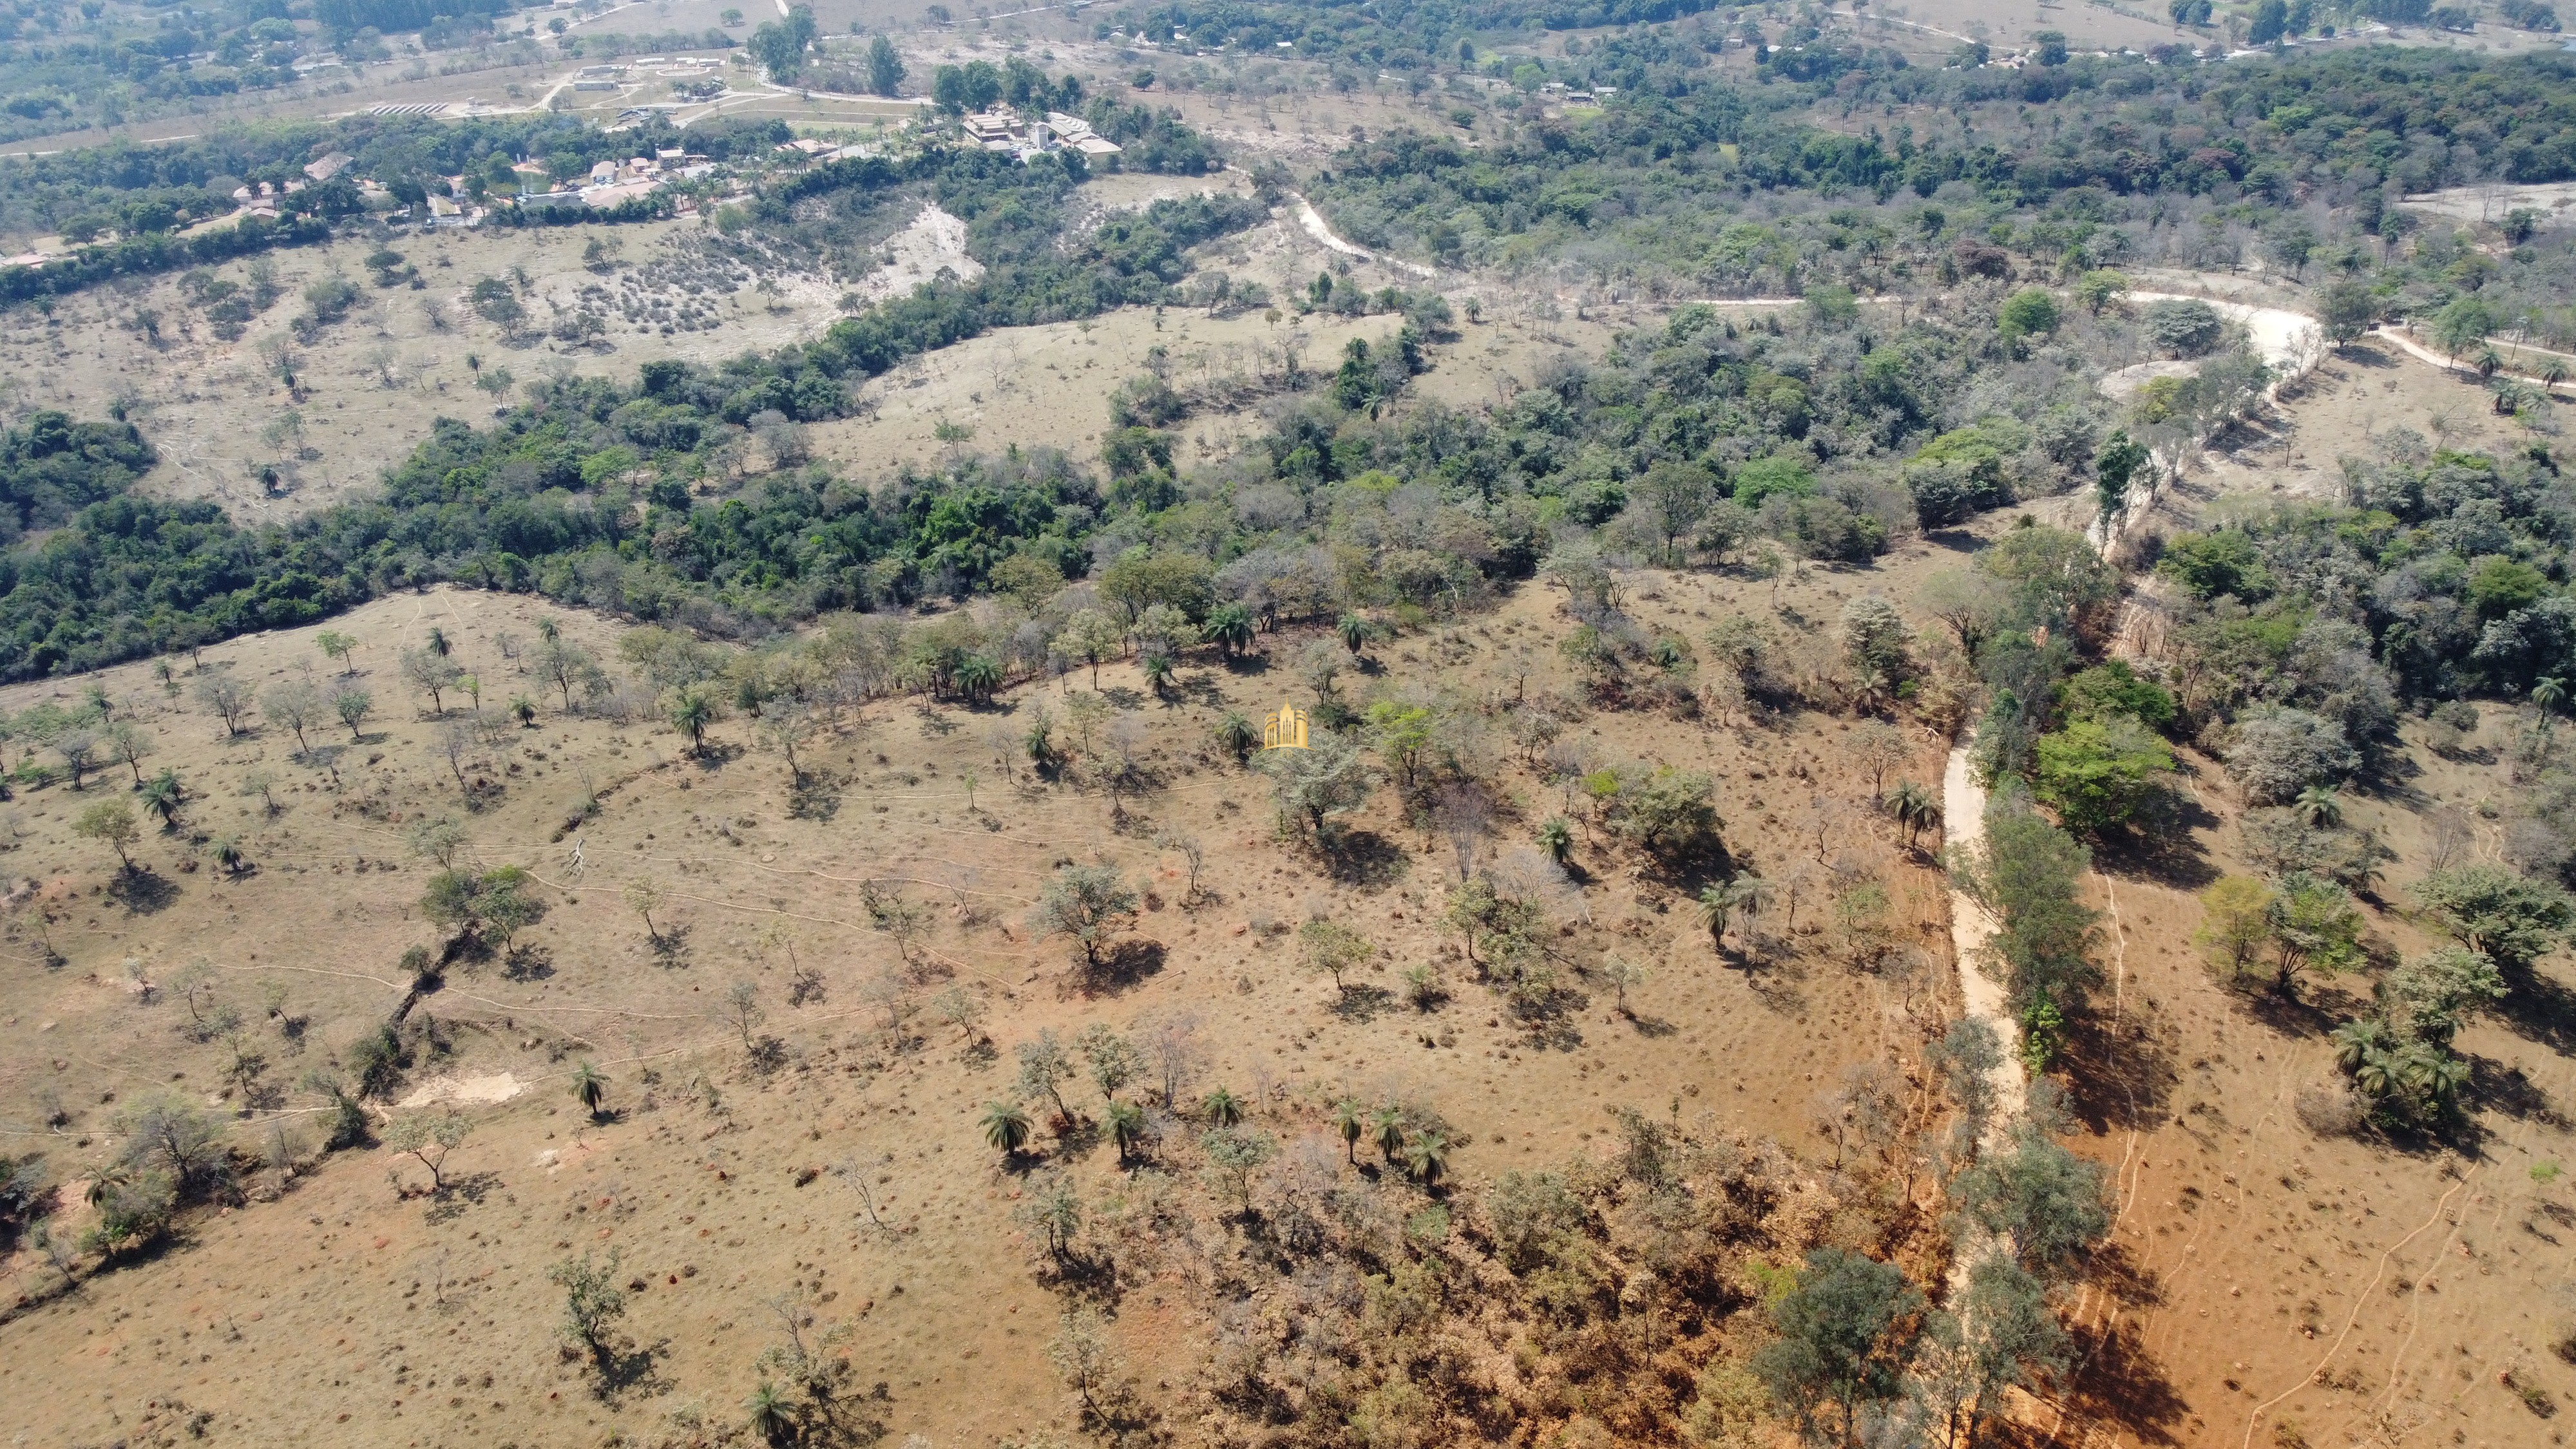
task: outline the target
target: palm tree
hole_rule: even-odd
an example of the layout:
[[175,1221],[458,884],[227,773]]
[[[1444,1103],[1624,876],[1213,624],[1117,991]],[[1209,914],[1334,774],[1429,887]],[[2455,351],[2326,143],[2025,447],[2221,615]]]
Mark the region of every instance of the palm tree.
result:
[[1214,1127],[1225,1128],[1238,1124],[1244,1116],[1244,1109],[1240,1100],[1225,1087],[1219,1086],[1204,1097],[1200,1106],[1203,1117]]
[[983,1133],[988,1143],[1008,1159],[1019,1153],[1029,1138],[1032,1128],[1028,1114],[1017,1102],[990,1102],[982,1120]]
[[1111,1100],[1107,1106],[1108,1126],[1122,1165],[1130,1161],[1136,1148],[1146,1140],[1148,1134],[1145,1113],[1141,1106],[1133,1102]]
[[434,653],[443,658],[449,656],[452,650],[452,644],[440,627],[433,627],[428,634],[428,646]]
[[1217,645],[1224,657],[1230,660],[1238,653],[1249,650],[1254,638],[1254,631],[1249,611],[1240,603],[1228,603],[1211,610],[1203,627],[1203,637]]
[[85,1193],[85,1203],[94,1208],[101,1206],[132,1180],[131,1170],[123,1166],[111,1166],[101,1170],[91,1178]]
[[1406,1136],[1403,1123],[1403,1114],[1400,1107],[1390,1104],[1370,1114],[1369,1123],[1372,1139],[1386,1162],[1393,1163],[1404,1150]]
[[1174,673],[1173,661],[1168,655],[1158,652],[1147,654],[1142,662],[1142,670],[1151,689],[1158,698],[1163,695]]
[[2565,359],[2551,357],[2542,366],[2537,374],[2544,387],[2544,393],[2554,395],[2555,386],[2569,376],[2569,368]]
[[1356,1143],[1365,1132],[1367,1115],[1364,1107],[1355,1099],[1347,1097],[1335,1103],[1333,1110],[1333,1123],[1346,1142],[1346,1159],[1356,1166]]
[[1438,1132],[1426,1131],[1413,1137],[1405,1144],[1404,1154],[1410,1175],[1426,1188],[1435,1186],[1445,1171],[1447,1143],[1444,1136]]
[[1882,709],[1893,686],[1886,672],[1877,665],[1864,663],[1860,668],[1853,687],[1854,697],[1865,713],[1875,715]]
[[2329,828],[2340,824],[2342,818],[2337,787],[2330,785],[2312,785],[2303,789],[2296,798],[2293,807],[2311,828]]
[[1713,949],[1723,952],[1723,938],[1730,917],[1736,905],[1731,884],[1711,882],[1698,896],[1697,912],[1703,924],[1710,930]]
[[1228,711],[1216,726],[1217,741],[1240,761],[1248,757],[1249,753],[1261,743],[1261,731],[1240,711]]
[[1573,842],[1573,831],[1568,821],[1563,816],[1552,816],[1541,824],[1537,836],[1537,842],[1561,867],[1569,862]]
[[1754,916],[1769,893],[1769,885],[1756,876],[1740,875],[1736,879],[1720,884],[1714,883],[1704,888],[1698,900],[1698,915],[1711,932],[1713,949],[1723,952],[1723,937],[1731,918],[1738,912],[1747,917]]
[[587,1059],[578,1063],[572,1078],[572,1094],[596,1123],[600,1118],[609,1080]]
[[173,770],[165,768],[142,787],[141,798],[146,807],[161,814],[167,827],[175,827],[175,813],[184,798],[184,790]]
[[952,677],[957,690],[971,700],[981,702],[989,699],[1001,685],[1003,676],[1001,665],[990,656],[979,652],[968,654],[958,662]]
[[2530,692],[2531,701],[2540,712],[2544,726],[2553,713],[2565,704],[2567,693],[2566,681],[2560,676],[2543,676],[2535,683]]
[[1359,654],[1370,633],[1368,622],[1356,613],[1345,613],[1338,618],[1334,628],[1335,635],[1345,644],[1347,650],[1355,656]]
[[537,715],[537,709],[532,700],[525,694],[512,695],[508,708],[510,715],[518,720],[523,728],[532,727]]
[[2485,347],[2472,359],[2473,365],[2482,379],[2492,379],[2503,367],[2503,360],[2493,347]]
[[1896,818],[1905,830],[1905,845],[1909,851],[1913,849],[1919,832],[1938,826],[1941,819],[1941,807],[1927,788],[1910,781],[1901,782],[1893,794],[1892,807]]
[[794,1436],[796,1427],[789,1398],[770,1382],[762,1380],[745,1404],[750,1428],[771,1444],[782,1443]]
[[706,730],[715,720],[714,700],[702,690],[691,688],[681,691],[670,707],[670,722],[690,735],[693,753],[703,754],[703,738]]

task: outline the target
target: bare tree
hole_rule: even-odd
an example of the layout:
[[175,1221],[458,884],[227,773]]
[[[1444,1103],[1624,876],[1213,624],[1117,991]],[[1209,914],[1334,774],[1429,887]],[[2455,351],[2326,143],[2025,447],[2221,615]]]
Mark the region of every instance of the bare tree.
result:
[[194,690],[198,701],[222,719],[228,737],[240,734],[242,722],[251,708],[251,693],[248,686],[232,676],[222,664],[210,670],[201,669]]
[[461,792],[471,792],[471,786],[462,771],[462,760],[472,757],[479,743],[478,731],[471,720],[451,723],[440,730],[434,747],[438,755],[447,762]]
[[1461,883],[1472,877],[1483,848],[1490,835],[1493,809],[1491,800],[1479,786],[1468,782],[1445,783],[1435,795],[1433,814],[1449,843]]
[[1184,860],[1187,874],[1182,903],[1185,907],[1196,903],[1200,896],[1199,877],[1204,865],[1205,849],[1198,836],[1175,827],[1166,827],[1157,832],[1155,843],[1158,848],[1180,855]]
[[1199,1039],[1200,1019],[1195,1014],[1186,1012],[1157,1019],[1138,1030],[1143,1051],[1156,1078],[1164,1110],[1172,1110],[1183,1100],[1206,1063],[1207,1051]]
[[289,728],[297,736],[299,752],[310,753],[307,727],[325,721],[325,708],[321,692],[310,681],[289,679],[271,686],[259,697],[262,711],[271,723]]

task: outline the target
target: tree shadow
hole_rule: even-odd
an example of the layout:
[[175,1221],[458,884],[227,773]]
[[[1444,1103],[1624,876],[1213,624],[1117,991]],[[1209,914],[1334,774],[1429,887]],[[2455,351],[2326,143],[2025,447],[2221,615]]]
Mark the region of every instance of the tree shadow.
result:
[[2325,1035],[2349,1016],[2350,1012],[2338,1012],[2329,1008],[2330,995],[2339,1004],[2343,1002],[2341,995],[2322,988],[2307,998],[2280,993],[2267,984],[2239,994],[2246,1014],[2282,1036],[2297,1039]]
[[2222,874],[2209,860],[2202,839],[2221,823],[2215,815],[2190,796],[2168,790],[2152,816],[2133,827],[2103,832],[2093,841],[2097,865],[2107,873],[2137,878],[2185,890],[2199,890],[2215,882]]
[[2116,1130],[2146,1130],[2163,1122],[2179,1073],[2170,1044],[2160,1040],[2147,1022],[2128,1019],[2115,1028],[2105,1017],[2087,1014],[2070,1030],[2070,1058],[2088,1064],[2067,1082],[2069,1110],[2095,1134]]
[[2124,1307],[2136,1310],[2163,1306],[2166,1301],[2160,1278],[2138,1263],[2128,1247],[2114,1242],[2105,1242],[2090,1250],[2087,1260],[2087,1282]]
[[132,915],[157,914],[175,903],[181,894],[177,884],[148,867],[139,865],[120,873],[107,890],[109,897],[118,902]]
[[1114,684],[1096,691],[1120,711],[1131,711],[1141,709],[1148,701],[1148,697],[1131,686]]
[[2482,1056],[2467,1055],[2471,1076],[2463,1096],[2466,1103],[2475,1107],[2492,1110],[2517,1121],[2525,1121],[2562,1129],[2567,1125],[2566,1119],[2554,1106],[2545,1090],[2518,1066],[2504,1064]]
[[847,782],[845,777],[824,772],[809,771],[791,787],[787,814],[792,818],[820,823],[834,819],[842,804],[842,788]]
[[2075,1422],[2115,1423],[2143,1444],[2178,1445],[2176,1430],[2191,1418],[2191,1409],[2143,1345],[2133,1319],[2107,1326],[2080,1326],[2074,1334],[2080,1364],[2063,1387],[2061,1399]]
[[2576,1049],[2576,991],[2554,979],[2524,967],[2506,971],[2508,994],[2491,1006],[2494,1016],[2517,1035],[2564,1055]]
[[468,1208],[481,1205],[491,1191],[504,1185],[497,1172],[485,1171],[458,1177],[449,1181],[444,1192],[436,1195],[425,1213],[425,1220],[432,1225],[444,1224],[462,1216]]
[[1085,995],[1122,992],[1161,972],[1167,955],[1165,944],[1150,938],[1128,938],[1114,943],[1103,951],[1097,964],[1083,963],[1072,978],[1075,988]]
[[502,979],[517,982],[546,980],[554,975],[550,950],[541,944],[524,943],[515,946],[505,954]]
[[689,927],[681,924],[669,924],[650,934],[649,941],[650,950],[660,964],[675,968],[689,965]]
[[1337,883],[1381,891],[1403,877],[1411,862],[1400,846],[1373,831],[1363,829],[1335,833],[1322,848],[1328,873]]
[[1622,1014],[1639,1035],[1652,1039],[1660,1039],[1674,1036],[1678,1031],[1678,1026],[1667,1018],[1629,1011]]
[[1391,1009],[1397,1002],[1396,994],[1386,988],[1364,983],[1353,983],[1341,988],[1331,1008],[1332,1013],[1346,1021],[1365,1022],[1373,1020]]
[[717,772],[749,753],[746,746],[737,742],[712,741],[702,743],[684,755],[683,760],[705,773]]
[[593,1394],[603,1403],[615,1405],[632,1391],[649,1396],[667,1391],[672,1386],[659,1373],[659,1362],[668,1352],[671,1341],[666,1338],[647,1346],[628,1343],[599,1346],[592,1354],[594,1375]]

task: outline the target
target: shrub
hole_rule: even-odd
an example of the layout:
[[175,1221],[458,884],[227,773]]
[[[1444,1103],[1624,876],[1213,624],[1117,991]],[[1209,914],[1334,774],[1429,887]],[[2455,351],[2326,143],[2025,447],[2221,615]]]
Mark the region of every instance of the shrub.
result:
[[2245,789],[2247,800],[2256,805],[2283,804],[2293,800],[2307,787],[2340,780],[2357,768],[2360,758],[2349,742],[2342,726],[2304,710],[2274,705],[2248,714],[2237,726],[2234,741],[2227,753],[2227,767]]
[[2217,312],[2207,302],[2186,299],[2154,302],[2145,309],[2142,320],[2146,333],[2156,347],[2177,357],[2186,358],[2202,356],[2217,346],[2223,335],[2223,324]]

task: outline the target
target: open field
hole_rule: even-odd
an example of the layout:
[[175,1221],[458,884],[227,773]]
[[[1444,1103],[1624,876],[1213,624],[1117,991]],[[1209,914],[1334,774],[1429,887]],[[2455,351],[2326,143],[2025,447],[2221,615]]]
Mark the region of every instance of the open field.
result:
[[[1717,1130],[1815,1146],[1809,1103],[1855,1062],[1908,1062],[1948,997],[1938,877],[1856,811],[1843,723],[1812,715],[1753,732],[1599,713],[1576,729],[1591,759],[1652,758],[1717,773],[1730,847],[1785,880],[1817,844],[1885,875],[1898,951],[1878,973],[1849,969],[1813,907],[1771,935],[1757,972],[1722,964],[1671,883],[1603,845],[1576,849],[1583,886],[1557,906],[1572,960],[1618,953],[1649,969],[1622,1016],[1602,991],[1537,1035],[1494,1008],[1436,919],[1448,857],[1381,801],[1354,823],[1355,868],[1334,870],[1273,839],[1264,783],[1211,755],[1206,731],[1220,708],[1258,710],[1288,686],[1277,668],[1194,668],[1157,704],[1124,664],[1101,671],[1101,699],[1140,722],[1149,787],[1114,827],[1108,800],[1012,768],[1014,738],[1042,700],[1061,717],[1089,679],[1011,692],[987,712],[896,703],[849,716],[807,760],[807,789],[725,727],[704,760],[663,727],[543,713],[478,750],[464,777],[501,786],[466,816],[422,705],[398,699],[390,660],[438,625],[499,694],[534,687],[501,662],[499,634],[535,632],[525,601],[444,590],[372,604],[344,621],[385,723],[302,756],[274,729],[234,738],[131,666],[101,680],[198,794],[185,832],[143,845],[147,887],[117,886],[62,829],[81,797],[56,789],[20,801],[10,867],[39,881],[65,966],[0,962],[12,1008],[0,1101],[56,1093],[74,1114],[56,1147],[64,1175],[105,1146],[114,1104],[156,1083],[209,1092],[213,1059],[174,1036],[187,1012],[166,993],[141,1004],[123,983],[214,962],[227,1002],[281,984],[299,1034],[267,1044],[280,1080],[345,1049],[401,996],[394,957],[427,937],[412,905],[429,870],[400,841],[423,814],[460,813],[482,864],[520,863],[545,882],[549,909],[517,966],[461,965],[419,1006],[451,1048],[414,1077],[499,1087],[449,1170],[471,1193],[429,1206],[397,1197],[375,1152],[263,1178],[251,1207],[203,1222],[185,1246],[0,1328],[0,1377],[41,1373],[67,1439],[122,1433],[157,1399],[260,1442],[388,1443],[505,1431],[530,1444],[667,1431],[686,1405],[729,1416],[775,1326],[760,1302],[801,1281],[852,1333],[845,1352],[891,1432],[976,1441],[1070,1421],[1038,1352],[1052,1311],[1026,1274],[1007,1213],[1022,1185],[973,1140],[977,1105],[1005,1090],[1009,1049],[1045,1028],[1195,1020],[1202,1053],[1193,1091],[1223,1083],[1293,1138],[1340,1092],[1413,1096],[1455,1124],[1459,1182],[1607,1147],[1605,1106],[1709,1119]],[[1530,589],[1492,616],[1386,645],[1366,692],[1428,691],[1467,702],[1563,689],[1552,596]],[[1157,962],[1130,984],[1084,989],[1018,919],[1052,860],[1108,861],[1155,890],[1138,930]],[[648,1385],[603,1405],[553,1352],[546,1266],[567,1244],[626,1254],[639,1341],[660,1346]],[[1640,579],[1639,615],[1693,631],[1726,607],[1779,606],[1825,617],[1859,589],[1897,593],[1951,554],[1925,544],[1864,573],[1819,572],[1777,585],[1704,578]],[[927,910],[919,993],[954,983],[984,1002],[998,1056],[920,1018],[890,1034],[879,980],[898,955],[856,898],[868,879]],[[1196,1333],[1186,1273],[1132,1284],[1120,1335],[1175,1418],[1184,1411]],[[1270,930],[1323,911],[1361,926],[1383,950],[1342,998]],[[207,656],[253,684],[328,666],[303,633],[247,638]],[[774,1071],[746,1067],[717,1004],[734,980],[753,981],[785,1056]],[[573,1059],[595,1059],[616,1084],[617,1122],[585,1130],[563,1094]],[[1505,841],[1558,805],[1533,773],[1501,765]],[[1156,825],[1195,831],[1209,847],[1202,903],[1186,905],[1182,858],[1152,845]],[[184,834],[238,833],[256,870],[226,881],[186,851]],[[1427,1013],[1393,999],[1403,969],[1429,964],[1456,994]],[[293,1106],[245,1125],[309,1152],[315,1121]],[[1097,1139],[1051,1149],[1089,1184],[1118,1180]],[[880,1238],[852,1186],[802,1169],[855,1163],[896,1238]],[[621,898],[633,880],[668,890],[656,943]],[[604,793],[600,815],[558,830],[586,780]],[[255,768],[278,774],[275,814],[237,786]],[[615,626],[576,618],[570,635],[605,651]],[[819,973],[819,996],[786,1004],[794,969]],[[22,1253],[9,1283],[46,1271]]]
[[[641,362],[664,356],[708,362],[813,336],[841,314],[839,289],[820,276],[723,259],[704,244],[712,233],[690,220],[604,230],[587,227],[398,235],[390,244],[421,277],[421,288],[375,286],[362,263],[381,243],[363,238],[273,253],[280,298],[234,342],[223,342],[177,275],[132,288],[96,288],[65,299],[40,328],[20,328],[0,349],[15,413],[50,407],[98,416],[118,401],[162,443],[164,461],[147,486],[165,496],[216,498],[238,513],[312,509],[367,486],[420,442],[435,416],[482,417],[509,395],[477,390],[477,380],[537,379],[552,371],[632,377]],[[304,287],[330,274],[356,280],[363,295],[348,316],[300,342],[289,329]],[[514,338],[477,314],[466,293],[488,277],[509,279],[536,332]],[[549,341],[543,330],[584,311],[603,318],[605,346]],[[583,249],[596,237],[615,247],[620,264],[586,269]],[[263,497],[260,469],[275,468],[281,497]],[[247,268],[233,264],[217,275],[241,285]],[[298,375],[293,395],[282,380],[281,364]]]

